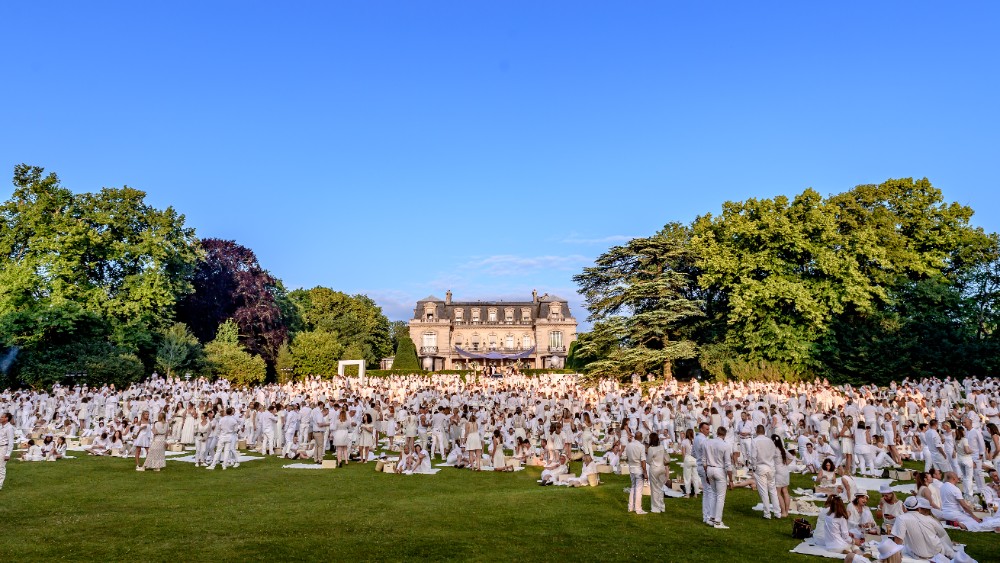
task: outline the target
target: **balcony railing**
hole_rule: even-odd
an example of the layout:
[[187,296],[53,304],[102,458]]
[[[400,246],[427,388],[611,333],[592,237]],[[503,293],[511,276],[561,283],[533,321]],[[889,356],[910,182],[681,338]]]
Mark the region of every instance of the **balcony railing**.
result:
[[506,353],[518,353],[530,349],[530,345],[528,348],[519,347],[485,346],[456,346],[456,348],[461,347],[463,351],[470,352],[487,352],[494,351]]
[[565,346],[549,346],[547,350],[551,353],[559,353],[567,351]]
[[505,320],[492,321],[484,320],[455,320],[453,324],[457,325],[476,326],[480,325],[503,326],[529,326],[534,323],[530,320],[525,320],[517,321],[513,320],[509,321]]
[[422,346],[420,349],[420,354],[425,355],[438,354],[438,346]]

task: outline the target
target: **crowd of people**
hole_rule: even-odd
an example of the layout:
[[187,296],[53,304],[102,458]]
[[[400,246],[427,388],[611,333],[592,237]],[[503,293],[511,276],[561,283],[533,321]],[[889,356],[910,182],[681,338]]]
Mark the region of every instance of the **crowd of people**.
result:
[[[162,470],[168,443],[194,447],[195,463],[208,469],[238,467],[240,442],[260,453],[321,463],[330,451],[338,466],[355,460],[366,463],[396,451],[395,471],[429,474],[434,457],[448,466],[508,472],[525,463],[542,467],[540,485],[586,485],[606,471],[630,474],[629,512],[643,515],[643,488],[649,486],[650,512],[664,512],[664,492],[675,481],[684,495],[702,495],[704,523],[723,530],[726,491],[735,486],[750,486],[760,494],[764,518],[786,518],[791,505],[789,485],[791,472],[814,474],[816,492],[829,496],[816,530],[823,543],[854,558],[855,534],[882,530],[906,545],[907,553],[918,553],[920,541],[948,537],[921,517],[973,531],[1000,530],[1000,521],[975,514],[996,509],[998,481],[994,469],[1000,457],[1000,409],[997,404],[1000,379],[902,381],[888,386],[835,386],[823,381],[806,383],[664,381],[626,384],[611,379],[584,384],[574,375],[509,376],[502,378],[448,375],[313,378],[297,382],[235,389],[226,381],[154,377],[126,388],[56,385],[49,391],[5,390],[0,401],[0,449],[8,460],[15,444],[26,446],[20,458],[26,461],[54,460],[66,454],[67,437],[82,439],[88,454],[134,458],[137,470]],[[857,488],[854,476],[880,476],[886,468],[898,468],[907,459],[923,463],[912,510],[884,492],[873,517],[866,491]],[[582,461],[580,475],[570,474],[570,461]],[[669,472],[672,460],[680,466],[677,476]],[[0,488],[6,470],[0,465]]]

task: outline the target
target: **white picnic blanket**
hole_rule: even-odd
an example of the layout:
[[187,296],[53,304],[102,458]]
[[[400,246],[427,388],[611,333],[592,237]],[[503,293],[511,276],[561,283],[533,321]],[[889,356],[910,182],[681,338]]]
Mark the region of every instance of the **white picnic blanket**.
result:
[[295,463],[293,464],[283,465],[282,468],[299,469],[308,469],[312,470],[317,469],[324,469],[323,465],[312,463]]
[[[845,556],[844,553],[839,553],[827,550],[821,547],[810,544],[806,542],[802,542],[789,552],[793,553],[816,556],[828,558],[843,560]],[[922,563],[924,561],[903,556],[903,563]],[[870,551],[867,558],[872,559]]]
[[[189,455],[182,457],[171,457],[167,459],[170,461],[178,461],[191,463],[195,463],[196,459],[194,455]],[[237,463],[243,463],[249,461],[264,459],[264,457],[255,457],[239,454],[237,457]],[[177,452],[177,454],[183,455],[184,452]]]

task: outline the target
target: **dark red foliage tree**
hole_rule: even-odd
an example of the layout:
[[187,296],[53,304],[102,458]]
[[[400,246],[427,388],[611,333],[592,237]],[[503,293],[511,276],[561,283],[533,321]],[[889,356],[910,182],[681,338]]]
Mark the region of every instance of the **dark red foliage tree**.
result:
[[213,340],[220,324],[231,317],[239,327],[241,343],[252,353],[261,355],[272,367],[278,350],[287,337],[288,330],[278,302],[282,289],[279,281],[260,266],[253,251],[231,240],[205,239],[200,242],[205,255],[197,266],[193,281],[195,291],[178,304],[178,321],[184,322],[202,343]]

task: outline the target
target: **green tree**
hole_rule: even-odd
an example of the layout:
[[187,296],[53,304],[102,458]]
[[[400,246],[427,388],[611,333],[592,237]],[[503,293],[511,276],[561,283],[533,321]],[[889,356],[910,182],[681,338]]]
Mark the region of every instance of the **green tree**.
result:
[[417,355],[416,348],[412,340],[408,334],[402,334],[399,338],[399,345],[394,356],[393,369],[401,369],[417,371],[421,369]]
[[389,321],[374,301],[364,295],[356,295],[352,296],[323,287],[316,287],[309,290],[295,290],[289,294],[289,299],[296,304],[301,315],[303,329],[307,331],[325,331],[339,335],[341,345],[345,347],[356,344],[362,347],[363,353],[361,359],[365,360],[369,366],[376,366],[380,359],[391,354],[392,346]]
[[597,259],[595,264],[573,279],[579,284],[594,325],[590,335],[577,349],[579,354],[600,358],[588,363],[587,372],[596,375],[617,375],[654,370],[672,376],[674,361],[695,357],[696,344],[688,335],[693,324],[704,315],[703,302],[690,297],[693,280],[677,267],[687,260],[689,232],[680,224],[671,224],[652,237],[634,239],[623,245],[613,247]]
[[[21,164],[15,167],[13,181],[15,188],[12,198],[0,205],[0,342],[25,347],[28,362],[34,350],[42,356],[63,355],[53,348],[70,344],[75,332],[93,332],[94,323],[101,325],[98,338],[107,340],[116,350],[138,354],[147,369],[152,367],[156,350],[156,332],[171,325],[176,299],[192,290],[189,279],[198,255],[194,231],[184,226],[184,218],[169,207],[162,211],[144,203],[145,193],[128,187],[103,189],[96,193],[74,194],[60,185],[58,177],[40,168]],[[103,347],[89,345],[84,348],[97,351]]]
[[230,319],[220,325],[216,338],[204,346],[207,364],[211,374],[228,379],[236,385],[253,385],[263,382],[266,376],[266,364],[262,357],[248,353],[240,343],[238,328],[235,322]]
[[337,364],[344,354],[345,349],[338,334],[324,330],[314,330],[299,333],[290,346],[290,351],[296,376],[316,375],[324,377],[329,377],[336,373]]
[[201,349],[200,343],[183,323],[175,323],[161,334],[161,342],[157,352],[156,361],[158,368],[164,370],[166,377],[173,377],[177,371],[187,368],[194,368]]

